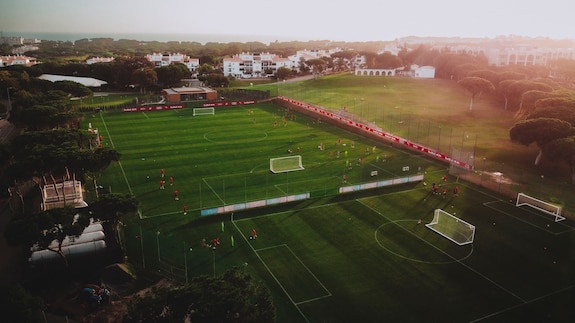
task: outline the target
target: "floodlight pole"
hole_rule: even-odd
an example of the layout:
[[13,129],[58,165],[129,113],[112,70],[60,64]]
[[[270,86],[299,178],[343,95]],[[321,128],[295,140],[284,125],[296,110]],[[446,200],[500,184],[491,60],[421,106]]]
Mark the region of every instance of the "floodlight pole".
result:
[[159,239],[160,231],[157,231],[156,234],[157,245],[158,261],[159,263],[161,260],[160,254],[160,250]]
[[428,118],[428,125],[427,140],[427,144],[429,147],[430,133],[430,121]]
[[382,128],[385,128],[385,105],[383,105],[382,108]]
[[140,232],[140,242],[141,246],[142,260],[142,265],[145,270],[145,264],[144,247],[143,238],[142,229],[141,225],[139,226]]
[[12,109],[10,94],[10,89],[13,89],[13,87],[8,87],[6,88],[7,94],[8,103],[7,118],[11,117],[10,116],[10,113]]
[[[186,243],[185,241],[183,242],[184,246],[184,260],[185,274],[185,278],[186,284],[187,286],[189,282],[188,277],[188,270],[187,253],[188,249],[187,249]],[[192,248],[189,249],[191,252],[192,250]]]
[[500,194],[501,192],[501,178],[503,175],[503,169],[504,163],[502,163],[501,172],[499,173],[502,173],[498,176],[499,178],[499,186],[498,190]]
[[410,137],[410,117],[408,114],[407,119],[407,134],[406,138],[408,138],[408,139],[413,141]]
[[480,182],[480,186],[482,186],[483,179],[483,175],[485,170],[485,164],[486,158],[484,158],[486,157],[482,158],[482,168]]
[[212,249],[213,259],[213,276],[215,279],[216,275],[216,270],[215,255],[215,251],[216,250]]
[[437,150],[439,153],[440,149],[441,133],[441,124],[439,127],[438,142],[438,146]]

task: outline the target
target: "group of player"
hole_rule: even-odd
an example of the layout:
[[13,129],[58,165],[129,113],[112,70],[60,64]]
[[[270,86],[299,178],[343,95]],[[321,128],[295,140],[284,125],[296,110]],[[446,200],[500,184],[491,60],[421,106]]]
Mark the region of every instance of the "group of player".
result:
[[[441,194],[440,191],[440,185],[439,185],[434,182],[433,184],[432,182],[431,193],[434,195],[440,195],[444,198],[446,198],[448,194],[448,189],[444,187],[441,191]],[[456,197],[459,195],[459,190],[458,186],[454,186],[452,192],[453,190],[453,196]],[[443,182],[447,182],[447,175],[443,175],[442,180]]]
[[[166,182],[165,178],[166,178],[165,170],[162,168],[160,171],[159,190],[165,190],[166,186]],[[174,188],[173,193],[174,198],[175,202],[180,200],[179,196],[179,192],[177,188]],[[174,187],[174,180],[173,176],[169,176],[169,183],[170,187]],[[183,208],[183,214],[186,215],[188,210],[186,205],[184,203]]]
[[[221,242],[219,237],[212,238],[214,239],[209,240],[205,238],[201,240],[201,245],[210,249],[215,250],[217,249]],[[249,240],[255,240],[257,237],[257,232],[255,228],[254,227],[251,231],[251,235],[249,236]],[[234,237],[233,235],[230,235],[230,239],[231,247],[235,247],[235,242]],[[224,223],[222,220],[222,234],[224,231]]]
[[[292,120],[292,121],[296,119],[295,114],[292,113],[291,109],[289,109],[285,111],[283,116],[281,117],[283,125],[285,128],[287,126],[287,122],[288,120]],[[273,128],[278,127],[279,123],[276,119],[277,119],[278,115],[275,111],[273,117],[274,115]],[[254,112],[253,111],[252,109],[248,109],[246,113],[250,116],[252,116]],[[255,117],[252,117],[252,121],[254,124],[258,122]]]

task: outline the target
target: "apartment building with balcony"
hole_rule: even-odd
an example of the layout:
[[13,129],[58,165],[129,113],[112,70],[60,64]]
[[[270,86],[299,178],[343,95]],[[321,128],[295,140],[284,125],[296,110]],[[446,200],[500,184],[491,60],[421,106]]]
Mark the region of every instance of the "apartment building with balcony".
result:
[[0,67],[3,67],[15,65],[20,65],[31,66],[37,64],[37,62],[36,58],[22,55],[9,55],[7,56],[0,56]]
[[197,68],[198,68],[200,63],[198,58],[192,58],[187,55],[179,53],[153,53],[145,56],[150,62],[154,63],[155,67],[160,67],[167,66],[171,64],[180,63],[185,65],[192,73],[196,72]]
[[293,62],[289,59],[275,54],[254,52],[255,53],[243,53],[234,55],[223,59],[223,71],[225,76],[232,76],[236,78],[251,78],[274,77],[277,70],[282,67],[290,69],[293,67]]
[[97,63],[108,63],[113,61],[114,59],[114,57],[92,57],[88,59],[87,58],[86,63],[89,65]]

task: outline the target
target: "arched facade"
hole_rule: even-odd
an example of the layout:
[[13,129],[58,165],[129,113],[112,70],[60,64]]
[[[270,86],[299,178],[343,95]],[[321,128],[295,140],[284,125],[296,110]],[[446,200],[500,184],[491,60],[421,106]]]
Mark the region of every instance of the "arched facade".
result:
[[355,75],[358,76],[395,76],[397,70],[393,69],[356,69],[355,71]]

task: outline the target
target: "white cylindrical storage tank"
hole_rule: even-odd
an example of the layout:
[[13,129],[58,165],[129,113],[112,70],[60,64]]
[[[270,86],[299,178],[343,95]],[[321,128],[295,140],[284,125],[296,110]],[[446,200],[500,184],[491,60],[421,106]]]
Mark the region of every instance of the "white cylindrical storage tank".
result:
[[[103,232],[103,227],[101,223],[93,223],[84,229],[81,235],[77,238],[75,238],[73,243],[67,236],[64,240],[62,246],[66,246],[81,243],[92,241],[102,240],[106,237]],[[32,252],[42,250],[36,243],[30,249]],[[53,241],[49,246],[49,248],[54,249],[58,247],[57,243]],[[95,232],[102,232],[97,234],[86,235],[86,234]]]
[[[66,237],[63,241],[62,243],[62,247],[85,243],[94,241],[103,240],[105,239],[105,235],[103,231],[94,231],[96,232],[92,232],[84,233],[78,237],[74,237],[73,239],[70,239],[70,237]],[[58,248],[58,243],[54,240],[49,246],[50,249],[54,249]]]
[[[67,246],[62,248],[62,251],[66,257],[73,257],[79,255],[84,255],[90,253],[104,250],[106,248],[106,244],[104,240],[94,241],[85,243]],[[28,261],[33,265],[40,263],[49,262],[60,258],[60,255],[56,252],[49,250],[45,249],[45,250],[36,251],[32,253]]]
[[98,231],[103,231],[103,227],[101,223],[91,223],[89,226],[84,229],[83,234],[86,233]]

